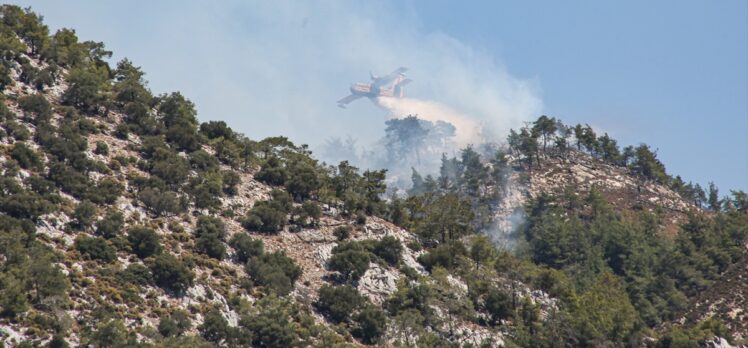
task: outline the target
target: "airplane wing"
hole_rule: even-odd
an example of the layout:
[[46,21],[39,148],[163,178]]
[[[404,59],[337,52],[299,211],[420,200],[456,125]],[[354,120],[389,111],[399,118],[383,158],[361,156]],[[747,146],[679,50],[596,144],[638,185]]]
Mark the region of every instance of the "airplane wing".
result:
[[403,80],[396,85],[401,87],[406,85],[412,82],[412,80],[407,78]]
[[342,108],[345,108],[345,105],[353,101],[362,97],[361,95],[351,94],[341,99],[337,102],[338,106]]

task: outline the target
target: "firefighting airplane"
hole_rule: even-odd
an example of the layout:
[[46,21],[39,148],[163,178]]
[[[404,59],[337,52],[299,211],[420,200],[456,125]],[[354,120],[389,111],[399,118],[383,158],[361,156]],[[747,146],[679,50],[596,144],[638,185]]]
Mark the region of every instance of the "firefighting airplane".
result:
[[384,77],[378,77],[370,73],[372,83],[356,83],[350,86],[351,94],[342,99],[337,102],[339,108],[344,108],[349,103],[355,100],[366,96],[376,102],[376,98],[381,97],[391,97],[402,98],[404,94],[403,86],[411,82],[404,74],[408,69],[404,67],[401,67]]

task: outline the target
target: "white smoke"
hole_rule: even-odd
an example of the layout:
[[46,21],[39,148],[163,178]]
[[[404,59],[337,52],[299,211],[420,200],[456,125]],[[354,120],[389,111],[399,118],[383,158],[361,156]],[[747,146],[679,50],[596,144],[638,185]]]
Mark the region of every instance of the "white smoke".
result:
[[[496,141],[508,131],[539,115],[542,109],[538,80],[512,75],[495,52],[471,44],[434,29],[425,29],[413,7],[398,1],[356,2],[332,1],[305,2],[293,1],[233,1],[222,2],[221,6],[199,1],[122,3],[113,12],[109,3],[92,1],[65,3],[55,1],[28,3],[44,14],[52,29],[73,24],[82,40],[104,41],[116,60],[126,56],[143,69],[155,93],[179,90],[196,104],[200,121],[220,119],[253,139],[283,135],[298,144],[305,143],[315,147],[331,138],[354,138],[360,146],[368,146],[383,136],[382,112],[363,99],[353,102],[344,111],[334,102],[347,95],[350,83],[368,81],[367,71],[384,76],[400,66],[410,67],[406,75],[414,81],[406,87],[406,95],[413,98],[398,102],[389,116],[412,112],[425,120],[438,114],[461,130],[457,140],[463,145],[472,141],[474,124],[480,125],[482,138]],[[134,28],[127,18],[137,17],[139,25]]]
[[433,122],[442,121],[447,122],[455,126],[456,130],[454,141],[459,148],[463,148],[469,145],[476,145],[482,143],[483,139],[481,133],[482,126],[473,119],[454,110],[443,104],[433,101],[422,100],[410,98],[399,98],[381,97],[377,99],[379,105],[387,109],[390,113],[390,118],[398,118],[412,115],[424,120]]

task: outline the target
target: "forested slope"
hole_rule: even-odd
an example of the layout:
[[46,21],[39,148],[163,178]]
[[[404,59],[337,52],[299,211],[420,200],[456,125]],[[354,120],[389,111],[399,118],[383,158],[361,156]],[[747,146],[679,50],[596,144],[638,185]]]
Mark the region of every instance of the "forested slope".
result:
[[[194,104],[178,92],[154,95],[145,82],[144,72],[129,60],[112,63],[104,44],[81,40],[68,28],[51,33],[36,13],[6,4],[0,13],[0,90],[0,341],[7,346],[175,347],[246,346],[437,346],[703,346],[716,335],[739,343],[747,337],[741,300],[728,299],[728,294],[745,294],[744,270],[748,229],[748,200],[742,191],[721,198],[714,186],[707,191],[671,175],[646,145],[621,149],[608,135],[598,136],[587,126],[568,127],[546,115],[509,136],[505,144],[467,147],[454,159],[444,155],[439,175],[414,174],[407,196],[388,190],[386,170],[360,170],[346,161],[331,166],[315,159],[308,148],[281,136],[253,141],[218,120],[199,123]],[[405,119],[410,128],[428,121]]]

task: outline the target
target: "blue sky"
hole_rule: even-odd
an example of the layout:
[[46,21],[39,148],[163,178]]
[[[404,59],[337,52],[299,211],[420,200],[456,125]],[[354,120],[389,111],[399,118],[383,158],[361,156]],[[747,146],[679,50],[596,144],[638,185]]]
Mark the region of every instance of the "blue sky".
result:
[[346,94],[349,82],[367,80],[369,70],[382,74],[402,65],[410,67],[409,74],[414,80],[406,92],[414,98],[434,102],[481,122],[495,137],[543,113],[571,123],[586,123],[615,137],[624,145],[644,142],[655,148],[670,172],[704,185],[714,180],[724,193],[729,189],[748,190],[748,2],[741,0],[709,1],[657,1],[598,2],[586,1],[509,1],[461,2],[446,1],[338,2],[217,2],[167,1],[163,2],[55,1],[16,2],[39,11],[51,28],[74,27],[82,39],[104,41],[118,59],[126,56],[143,68],[154,92],[181,91],[197,104],[200,120],[221,119],[253,138],[282,134],[314,146],[331,137],[351,137],[363,148],[382,136],[384,111],[367,102],[358,102],[346,110],[336,109],[334,101]]

